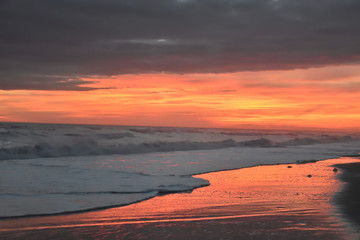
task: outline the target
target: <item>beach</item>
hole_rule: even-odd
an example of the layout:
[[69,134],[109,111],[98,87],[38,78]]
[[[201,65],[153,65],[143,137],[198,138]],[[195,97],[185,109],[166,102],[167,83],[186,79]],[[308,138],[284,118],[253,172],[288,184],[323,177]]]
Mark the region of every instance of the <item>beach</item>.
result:
[[330,1],[240,0],[168,0],[150,1],[134,0],[0,1],[0,240],[161,240],[165,239],[228,240],[360,240],[360,228],[360,0]]
[[346,179],[347,170],[334,171],[333,164],[340,164],[339,168],[344,169],[347,164],[359,161],[355,158],[339,158],[314,163],[269,165],[201,174],[193,177],[208,179],[211,185],[188,192],[161,195],[148,200],[126,206],[96,211],[51,216],[4,219],[0,221],[0,239],[7,239],[306,239],[358,239],[360,233],[356,228],[356,222],[348,216],[336,199],[348,199],[346,192],[347,187],[338,179]]

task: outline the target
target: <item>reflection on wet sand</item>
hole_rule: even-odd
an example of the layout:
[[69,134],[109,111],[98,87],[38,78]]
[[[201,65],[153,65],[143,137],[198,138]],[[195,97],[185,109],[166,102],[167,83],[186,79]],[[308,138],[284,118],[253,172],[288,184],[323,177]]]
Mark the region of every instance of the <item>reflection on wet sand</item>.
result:
[[263,166],[197,175],[196,177],[208,179],[212,185],[197,189],[191,193],[182,193],[165,195],[132,205],[104,210],[71,215],[5,220],[0,221],[0,238],[7,239],[101,239],[182,239],[186,238],[205,239],[301,239],[307,238],[312,239],[353,239],[350,231],[333,206],[329,202],[334,193],[340,189],[341,184],[336,177],[339,172],[333,171],[333,164],[354,162],[359,160],[351,158],[343,158],[312,163],[283,165]]

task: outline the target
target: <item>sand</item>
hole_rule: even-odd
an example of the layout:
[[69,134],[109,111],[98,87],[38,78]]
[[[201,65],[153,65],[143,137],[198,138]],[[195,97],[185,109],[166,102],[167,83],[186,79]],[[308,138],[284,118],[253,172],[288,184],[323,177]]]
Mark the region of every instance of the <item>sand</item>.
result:
[[342,189],[341,193],[337,194],[334,199],[334,202],[339,205],[339,207],[345,218],[350,220],[354,228],[360,228],[360,193],[359,189],[360,183],[360,162],[344,164],[338,164],[334,166],[339,168],[344,172],[340,176],[341,181],[346,183]]
[[[345,192],[352,192],[351,184],[343,185],[337,178],[347,179],[346,163],[354,162],[359,160],[352,158],[343,158],[313,163],[264,166],[196,175],[210,181],[210,186],[197,189],[190,193],[181,193],[159,196],[149,200],[128,206],[84,213],[42,217],[8,219],[0,221],[0,239],[257,239],[327,239],[360,239],[355,220],[350,218],[343,207],[349,205],[345,200],[354,196],[347,196]],[[333,172],[333,164],[343,164],[338,166],[345,171]],[[343,194],[338,194],[342,190]]]

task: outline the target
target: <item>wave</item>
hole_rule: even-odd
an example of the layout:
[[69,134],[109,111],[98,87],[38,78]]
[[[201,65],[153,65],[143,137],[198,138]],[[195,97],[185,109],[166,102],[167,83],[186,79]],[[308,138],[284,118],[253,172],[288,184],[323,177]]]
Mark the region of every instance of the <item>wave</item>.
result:
[[273,148],[327,143],[356,141],[358,139],[351,136],[343,136],[339,137],[335,136],[323,136],[325,135],[314,138],[296,138],[285,141],[277,142],[267,138],[262,138],[246,141],[236,141],[232,139],[228,139],[220,141],[206,141],[202,142],[196,141],[184,141],[168,142],[162,141],[139,143],[119,143],[103,144],[91,139],[76,139],[76,141],[68,142],[40,142],[33,145],[24,146],[4,147],[0,148],[0,160],[21,159],[58,157],[79,156],[104,155],[121,154],[133,154],[159,152],[185,151],[198,150],[206,150],[227,148],[236,147],[275,147]]
[[239,147],[256,147],[260,148],[277,147],[284,147],[324,143],[343,142],[359,140],[359,136],[343,134],[338,135],[313,132],[308,133],[293,131],[284,131],[225,129],[183,128],[167,127],[137,127],[115,126],[73,125],[49,124],[30,124],[0,123],[0,160],[43,158],[59,157],[127,154],[180,151],[205,150]]

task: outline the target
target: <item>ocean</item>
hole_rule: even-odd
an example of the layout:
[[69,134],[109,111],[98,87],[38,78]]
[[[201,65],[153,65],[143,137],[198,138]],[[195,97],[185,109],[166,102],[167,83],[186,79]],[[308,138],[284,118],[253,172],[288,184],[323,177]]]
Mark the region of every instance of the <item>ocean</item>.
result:
[[208,180],[193,177],[195,174],[263,165],[306,162],[359,154],[360,135],[355,133],[308,131],[291,131],[269,130],[188,128],[160,127],[77,125],[14,123],[0,123],[0,218],[48,215],[93,210],[126,205],[148,199],[158,195],[179,192],[188,192],[200,187],[209,185]]

